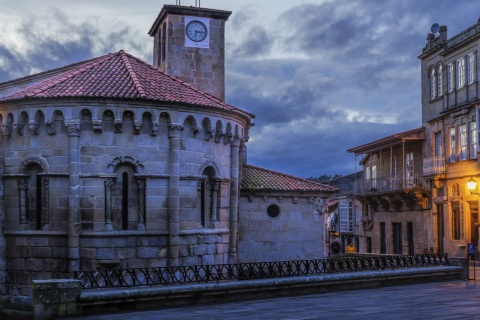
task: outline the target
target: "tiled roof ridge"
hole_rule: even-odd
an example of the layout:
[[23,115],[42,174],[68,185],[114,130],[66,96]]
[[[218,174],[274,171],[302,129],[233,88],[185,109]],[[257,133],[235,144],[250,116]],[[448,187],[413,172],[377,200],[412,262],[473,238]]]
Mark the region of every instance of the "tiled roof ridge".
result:
[[244,166],[248,166],[253,168],[256,169],[266,171],[273,173],[290,178],[304,181],[308,183],[311,183],[319,185],[326,187],[329,187],[335,189],[335,188],[329,185],[306,179],[298,177],[284,173],[277,171],[249,164],[244,164]]
[[[235,110],[240,111],[238,109],[231,105],[227,103],[223,100],[209,93],[205,92],[190,84],[178,78],[163,71],[159,70],[152,65],[147,63],[144,61],[132,55],[121,50],[125,56],[127,56],[132,59],[133,59],[149,68],[158,72],[163,75],[188,88],[206,97],[216,103],[221,105],[229,110]],[[247,112],[241,110],[243,114],[244,113],[250,116],[255,116]]]
[[[90,59],[78,62],[73,63],[63,66],[43,71],[13,79],[2,82],[0,82],[0,87],[8,84],[17,82],[22,81],[26,79],[31,78],[42,76],[49,73],[56,72],[60,71],[64,69],[73,69],[77,67],[88,63],[101,57],[95,57]],[[40,83],[42,82],[41,80]]]
[[[129,74],[132,79],[135,86],[141,98],[145,98],[147,96],[145,91],[142,86],[128,58],[127,59],[127,55],[124,50],[120,50],[119,53],[124,63]],[[134,56],[128,55],[132,58]]]
[[[111,58],[114,54],[110,53],[106,55],[102,56],[95,59],[89,60],[84,64],[81,64],[73,69],[59,74],[52,78],[48,78],[37,83],[39,87],[37,90],[32,91],[28,93],[23,96],[24,98],[36,95],[62,82],[72,78],[80,73],[82,73],[90,69]],[[14,93],[17,95],[22,93],[22,91],[29,91],[30,87],[28,86]],[[7,96],[2,98],[3,99],[8,98],[8,94]],[[44,86],[41,85],[44,84]]]

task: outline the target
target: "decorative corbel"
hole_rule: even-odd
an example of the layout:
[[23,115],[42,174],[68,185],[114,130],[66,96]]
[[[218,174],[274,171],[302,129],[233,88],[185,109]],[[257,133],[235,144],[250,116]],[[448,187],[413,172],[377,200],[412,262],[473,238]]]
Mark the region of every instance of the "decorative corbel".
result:
[[92,124],[94,132],[99,133],[101,133],[103,131],[102,126],[103,121],[101,120],[92,120]]
[[36,120],[29,120],[28,123],[29,130],[31,135],[38,135],[38,133],[37,131],[40,125]]
[[193,129],[193,135],[194,139],[203,129],[202,126],[197,125],[197,127],[196,125]]
[[221,140],[225,135],[226,134],[224,130],[220,130],[222,131],[217,131],[215,135],[215,141],[216,143],[220,143]]
[[233,133],[229,132],[230,133],[225,134],[224,139],[224,144],[228,144],[232,142],[233,140]]
[[159,121],[153,121],[152,124],[152,130],[151,134],[152,136],[156,136],[158,134],[159,128]]
[[12,132],[11,127],[8,123],[2,125],[2,132],[4,136],[10,137]]
[[121,119],[115,119],[114,121],[115,133],[122,133],[122,124],[123,124]]
[[18,122],[14,122],[14,128],[16,132],[20,135],[23,135],[23,129],[25,125],[25,123],[24,122],[20,122],[16,121]]
[[142,121],[134,121],[135,130],[134,133],[136,134],[140,134],[140,130],[142,125]]
[[54,123],[50,120],[45,119],[45,123],[47,131],[47,134],[51,135],[55,135],[56,134],[55,130]]

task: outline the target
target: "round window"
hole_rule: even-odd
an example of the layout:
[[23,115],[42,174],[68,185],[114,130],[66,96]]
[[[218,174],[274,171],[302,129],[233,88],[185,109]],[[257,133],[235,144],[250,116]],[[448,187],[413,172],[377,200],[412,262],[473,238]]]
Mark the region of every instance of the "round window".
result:
[[278,217],[280,213],[280,208],[276,205],[271,204],[267,209],[267,213],[269,217],[274,218]]

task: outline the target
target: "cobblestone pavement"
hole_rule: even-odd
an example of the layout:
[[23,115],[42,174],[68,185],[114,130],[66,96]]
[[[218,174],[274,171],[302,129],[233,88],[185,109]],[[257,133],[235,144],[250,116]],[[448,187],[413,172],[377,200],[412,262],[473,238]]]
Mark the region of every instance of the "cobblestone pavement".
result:
[[[190,319],[212,320],[217,319],[270,319],[278,320],[295,319],[437,319],[480,319],[480,268],[476,267],[476,280],[463,281],[459,280],[451,281],[378,288],[288,297],[272,298],[263,300],[247,301],[208,305],[181,307],[150,311],[141,311],[103,315],[76,317],[67,319],[84,320],[144,320],[173,319],[177,320]],[[470,278],[474,278],[472,269]]]

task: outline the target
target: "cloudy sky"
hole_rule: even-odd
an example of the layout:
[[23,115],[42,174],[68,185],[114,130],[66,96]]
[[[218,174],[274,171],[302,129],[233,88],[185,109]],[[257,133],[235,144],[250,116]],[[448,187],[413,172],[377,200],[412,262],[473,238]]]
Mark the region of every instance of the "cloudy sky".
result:
[[[421,127],[420,74],[420,63],[417,58],[426,42],[426,37],[433,23],[447,26],[449,38],[476,23],[480,15],[476,1],[460,0],[421,0],[199,0],[202,7],[234,11],[226,25],[226,99],[228,103],[253,113],[257,116],[248,143],[249,163],[301,177],[352,173],[355,169],[355,158],[347,149],[399,132]],[[88,0],[0,0],[0,82],[99,56],[122,49],[148,62],[152,62],[152,39],[146,34],[164,4],[176,4],[176,0],[112,0],[108,1]],[[181,5],[194,5],[196,0],[181,0]]]

